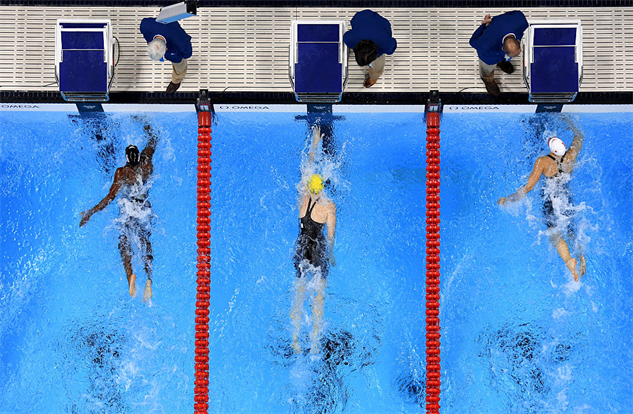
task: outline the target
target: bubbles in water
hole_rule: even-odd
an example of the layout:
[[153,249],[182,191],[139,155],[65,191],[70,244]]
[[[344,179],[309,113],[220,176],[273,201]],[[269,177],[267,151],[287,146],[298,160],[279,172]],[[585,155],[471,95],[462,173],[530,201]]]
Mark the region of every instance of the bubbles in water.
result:
[[124,392],[119,380],[119,373],[121,369],[122,348],[128,340],[115,327],[104,325],[102,320],[95,320],[78,325],[69,331],[69,335],[59,342],[62,360],[58,362],[63,366],[73,366],[74,368],[66,373],[64,386],[72,402],[68,412],[81,412],[83,407],[100,411],[117,412],[124,412],[129,410],[124,401]]
[[411,404],[415,404],[424,409],[426,402],[425,398],[426,396],[426,382],[424,378],[413,372],[408,372],[406,373],[402,373],[395,381],[396,388],[399,390],[403,400]]
[[[530,323],[515,325],[507,323],[498,328],[489,327],[481,332],[477,340],[479,347],[479,357],[486,370],[489,387],[502,391],[505,396],[507,412],[513,412],[520,408],[521,412],[538,413],[553,405],[558,406],[559,396],[566,391],[569,383],[574,380],[570,360],[578,348],[573,341],[547,337],[541,326]],[[565,313],[559,309],[554,312]]]

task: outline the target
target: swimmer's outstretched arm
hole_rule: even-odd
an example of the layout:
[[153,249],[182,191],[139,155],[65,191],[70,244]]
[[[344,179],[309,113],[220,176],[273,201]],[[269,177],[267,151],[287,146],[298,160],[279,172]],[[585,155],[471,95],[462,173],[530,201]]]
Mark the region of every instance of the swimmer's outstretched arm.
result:
[[[312,173],[313,169],[312,166],[314,162],[317,147],[322,137],[320,127],[321,126],[315,125],[313,132],[313,136],[311,145],[309,153],[309,159],[308,163],[304,169],[302,178],[302,182],[307,182],[307,174]],[[310,194],[309,193],[306,187],[303,185],[299,191],[299,198],[298,205],[300,210],[305,201],[305,197]]]
[[568,117],[564,117],[569,126],[572,130],[574,134],[573,140],[568,150],[565,155],[564,162],[566,164],[571,164],[572,168],[582,148],[584,140],[584,134],[575,124],[573,120]]
[[514,202],[519,200],[523,198],[528,192],[532,190],[540,178],[544,170],[544,166],[542,157],[539,157],[535,163],[532,171],[528,179],[527,184],[518,189],[515,193],[507,197],[501,197],[498,201],[498,205],[504,205],[508,202]]
[[82,218],[80,222],[80,228],[88,222],[92,215],[104,209],[116,196],[122,185],[123,176],[120,168],[116,171],[114,180],[108,193],[97,205],[86,212],[81,212]]
[[322,136],[320,126],[316,125],[314,128],[312,142],[309,155],[309,162],[313,164],[315,156],[316,150],[316,149],[321,140]]
[[149,124],[145,124],[144,129],[146,133],[147,133],[149,137],[148,142],[146,146],[141,153],[142,157],[143,155],[150,160],[151,160],[154,154],[156,146],[158,142],[158,135],[154,132]]

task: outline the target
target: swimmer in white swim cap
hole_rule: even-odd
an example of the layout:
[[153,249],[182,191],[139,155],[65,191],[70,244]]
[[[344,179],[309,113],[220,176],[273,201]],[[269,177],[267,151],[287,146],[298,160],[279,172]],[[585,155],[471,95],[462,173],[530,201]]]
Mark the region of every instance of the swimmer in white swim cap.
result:
[[548,144],[550,151],[556,155],[561,157],[565,155],[566,151],[566,147],[563,141],[557,137],[552,137],[548,139]]
[[[545,223],[550,231],[552,244],[556,247],[558,253],[572,274],[577,283],[586,271],[586,259],[580,251],[573,229],[573,210],[571,206],[571,194],[567,184],[569,176],[573,171],[577,157],[582,148],[584,136],[568,118],[564,118],[574,133],[574,138],[568,150],[562,140],[557,137],[552,137],[548,139],[549,154],[539,157],[536,161],[527,183],[510,196],[500,198],[498,204],[502,205],[519,200],[532,190],[543,175],[547,181],[543,187],[543,214]],[[565,237],[577,247],[578,259],[571,257]],[[561,206],[563,211],[555,211],[554,205]]]

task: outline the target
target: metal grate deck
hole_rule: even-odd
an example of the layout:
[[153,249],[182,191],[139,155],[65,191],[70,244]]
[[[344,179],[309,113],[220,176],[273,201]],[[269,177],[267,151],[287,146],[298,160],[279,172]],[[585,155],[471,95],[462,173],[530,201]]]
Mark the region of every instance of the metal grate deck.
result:
[[[194,56],[189,60],[189,69],[180,91],[195,91],[204,88],[214,91],[291,92],[288,74],[290,23],[292,19],[345,19],[348,23],[357,9],[278,8],[200,8],[197,16],[180,22],[193,39]],[[157,15],[160,8],[54,7],[6,7],[0,7],[0,90],[39,91],[57,91],[54,74],[54,33],[56,18],[111,18],[113,30],[121,45],[121,53],[112,92],[163,92],[170,79],[171,67],[170,62],[156,63],[147,58],[146,46],[139,30],[140,19]],[[408,92],[435,89],[446,92],[456,92],[466,88],[471,92],[485,92],[479,77],[476,53],[467,42],[486,13],[500,14],[510,9],[455,9],[419,8],[415,9],[374,9],[392,22],[393,35],[398,41],[398,48],[393,56],[388,56],[385,72],[377,84],[368,91],[362,87],[363,72],[352,59],[346,92]],[[581,92],[612,92],[633,91],[633,56],[625,51],[626,45],[633,45],[633,7],[616,8],[528,8],[522,9],[528,19],[565,18],[581,19],[583,24],[584,74]],[[519,68],[512,76],[496,71],[496,78],[504,92],[526,92]],[[515,66],[520,66],[520,57],[514,59]]]

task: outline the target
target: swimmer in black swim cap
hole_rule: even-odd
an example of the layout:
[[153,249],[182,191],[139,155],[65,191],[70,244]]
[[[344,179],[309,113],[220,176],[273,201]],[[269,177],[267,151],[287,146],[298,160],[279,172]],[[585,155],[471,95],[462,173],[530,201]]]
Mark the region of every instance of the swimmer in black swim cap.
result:
[[[116,170],[113,182],[107,195],[94,207],[81,214],[80,226],[84,226],[94,214],[102,210],[118,196],[122,198],[127,198],[128,203],[133,203],[138,210],[152,209],[146,193],[130,197],[130,188],[136,186],[140,183],[144,186],[153,174],[153,156],[159,139],[150,126],[146,125],[144,129],[149,138],[146,146],[141,153],[135,145],[130,145],[125,149],[126,165]],[[151,232],[150,223],[141,221],[132,217],[128,217],[124,222],[126,230],[139,236],[142,258],[147,276],[143,298],[145,302],[152,298],[152,280],[153,258],[152,247],[149,238]],[[136,276],[133,271],[132,264],[132,249],[131,242],[127,236],[128,232],[121,232],[119,239],[119,249],[129,285],[129,293],[132,297],[136,296]]]
[[134,145],[130,145],[126,148],[125,153],[127,162],[130,166],[135,167],[139,164],[140,160],[140,154],[138,148]]

